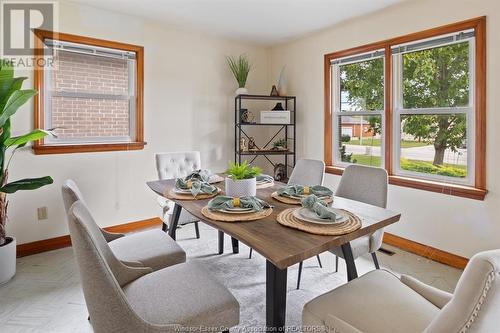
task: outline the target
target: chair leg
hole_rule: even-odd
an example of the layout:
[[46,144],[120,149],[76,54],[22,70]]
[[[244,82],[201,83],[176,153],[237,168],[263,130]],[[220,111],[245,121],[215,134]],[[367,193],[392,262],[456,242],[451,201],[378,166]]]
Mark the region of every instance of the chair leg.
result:
[[200,237],[199,226],[198,222],[194,222],[196,237],[198,240]]
[[322,263],[319,255],[315,256],[317,257],[318,263],[320,268],[324,268],[322,267]]
[[221,254],[223,254],[224,250],[224,233],[222,231],[218,231],[218,245],[219,249],[218,253]]
[[339,258],[336,254],[335,256],[335,273],[339,272],[338,271]]
[[254,249],[250,248],[248,260],[249,259],[253,258],[252,257],[253,250]]
[[297,284],[297,288],[296,288],[297,290],[300,289],[301,275],[302,273],[303,263],[302,260],[299,264],[298,277]]
[[380,268],[377,256],[376,257],[376,252],[372,252],[374,253],[371,253],[372,259],[374,263],[376,269],[380,269]]

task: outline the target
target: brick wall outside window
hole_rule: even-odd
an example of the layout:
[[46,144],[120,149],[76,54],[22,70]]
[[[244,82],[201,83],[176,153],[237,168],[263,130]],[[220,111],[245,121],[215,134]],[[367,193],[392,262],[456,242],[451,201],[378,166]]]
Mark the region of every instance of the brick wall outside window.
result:
[[[129,95],[129,74],[127,60],[60,51],[56,51],[54,58],[55,69],[51,72],[51,80],[52,84],[50,97],[51,101],[51,111],[50,115],[52,126],[58,128],[56,131],[60,139],[73,139],[94,137],[98,138],[128,136],[130,132],[129,123],[129,100],[122,97]],[[88,93],[95,94],[116,95],[122,98],[89,98]],[[83,93],[82,97],[75,97],[61,96],[61,93]]]

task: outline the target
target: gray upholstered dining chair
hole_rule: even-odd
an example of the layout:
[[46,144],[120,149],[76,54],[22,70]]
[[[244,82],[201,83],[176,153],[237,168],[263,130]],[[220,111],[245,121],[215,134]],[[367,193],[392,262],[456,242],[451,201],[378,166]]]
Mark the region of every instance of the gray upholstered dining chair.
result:
[[78,201],[73,204],[68,213],[68,222],[73,248],[78,266],[84,295],[94,333],[107,332],[133,333],[138,332],[168,332],[225,331],[239,323],[239,303],[227,289],[196,263],[186,263],[173,266],[153,272],[151,268],[143,267],[129,267],[116,258],[84,203]]
[[[297,161],[297,162],[290,176],[288,183],[290,185],[323,185],[324,178],[325,164],[322,160],[306,159],[301,159]],[[299,289],[302,270],[303,262],[299,262],[299,268],[297,284],[297,289]],[[322,267],[322,263],[318,254],[317,258],[319,266]],[[250,249],[249,259],[252,255],[253,249]]]
[[[157,171],[159,180],[172,179],[188,176],[192,171],[201,169],[201,157],[199,151],[186,151],[184,152],[174,152],[158,153],[155,155]],[[162,209],[163,230],[168,231],[168,224],[171,218],[174,206],[175,203],[163,197],[158,197],[158,201]],[[178,225],[184,225],[194,223],[195,228],[196,238],[200,238],[198,219],[184,210],[182,210],[179,219]]]
[[303,327],[314,327],[316,332],[369,333],[402,332],[410,333],[477,332],[499,332],[498,315],[500,311],[500,250],[492,250],[479,253],[472,257],[458,282],[453,295],[425,284],[409,276],[398,277],[385,270],[372,271],[308,302],[303,308]]
[[[172,239],[161,230],[156,229],[133,233],[127,235],[107,232],[96,225],[116,257],[122,262],[129,266],[140,267],[149,267],[155,270],[181,263],[186,262],[186,255],[183,249]],[[76,201],[80,201],[82,204],[86,205],[85,201],[81,192],[76,184],[73,180],[67,180],[63,183],[62,190],[62,194],[66,212],[68,212],[70,208]]]
[[[335,195],[349,199],[358,201],[383,208],[387,207],[388,175],[386,169],[357,165],[349,165],[344,171],[337,189]],[[376,253],[381,246],[384,232],[382,228],[372,234],[358,238],[350,242],[352,249],[354,259],[366,254],[370,253],[376,269],[380,269]],[[338,272],[338,258],[343,257],[343,253],[340,247],[331,250],[332,253],[336,255],[335,262],[335,271]]]

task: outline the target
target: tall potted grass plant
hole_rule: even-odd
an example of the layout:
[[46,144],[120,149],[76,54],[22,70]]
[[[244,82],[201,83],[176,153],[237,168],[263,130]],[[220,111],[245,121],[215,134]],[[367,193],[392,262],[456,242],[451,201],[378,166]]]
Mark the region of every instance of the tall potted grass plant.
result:
[[8,205],[7,195],[22,190],[33,190],[54,182],[51,177],[27,178],[11,182],[8,182],[9,168],[12,158],[18,149],[25,147],[27,143],[40,139],[50,134],[50,132],[38,129],[34,130],[29,133],[18,136],[11,136],[11,118],[17,111],[17,110],[38,93],[34,89],[22,90],[22,84],[26,77],[14,77],[13,68],[10,63],[4,60],[0,59],[0,284],[7,282],[15,275],[16,267],[16,241],[14,237],[7,237],[6,232],[6,226],[8,219],[7,211]]
[[250,71],[252,67],[248,59],[245,55],[241,55],[236,58],[231,56],[226,57],[226,59],[230,69],[238,84],[238,88],[236,91],[236,95],[245,94],[249,93],[248,92],[245,86],[246,86],[247,79]]

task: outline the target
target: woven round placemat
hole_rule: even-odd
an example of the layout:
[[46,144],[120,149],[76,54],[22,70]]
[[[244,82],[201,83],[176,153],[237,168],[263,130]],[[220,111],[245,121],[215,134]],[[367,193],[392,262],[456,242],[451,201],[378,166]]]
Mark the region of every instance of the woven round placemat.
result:
[[[277,192],[273,192],[271,195],[272,198],[283,203],[288,204],[297,205],[301,205],[301,200],[287,197],[280,196]],[[323,199],[324,202],[328,204],[332,202],[333,202],[333,198],[331,197],[327,199]]]
[[361,228],[362,224],[360,218],[353,214],[347,211],[343,210],[349,217],[348,221],[341,223],[333,225],[326,225],[316,224],[308,222],[302,221],[293,216],[293,211],[299,208],[291,208],[285,210],[278,214],[277,219],[278,223],[285,226],[303,231],[314,234],[322,235],[335,236],[346,234],[354,231]]
[[272,213],[273,209],[271,208],[264,209],[263,211],[250,213],[238,214],[230,214],[214,211],[209,210],[207,205],[201,209],[201,213],[206,217],[213,220],[225,222],[237,222],[252,221],[264,218],[268,216]]
[[219,187],[217,192],[212,194],[202,193],[199,194],[195,197],[192,196],[192,194],[183,194],[174,192],[173,189],[168,190],[165,196],[169,199],[184,200],[203,200],[207,199],[212,198],[220,194],[221,190]]

